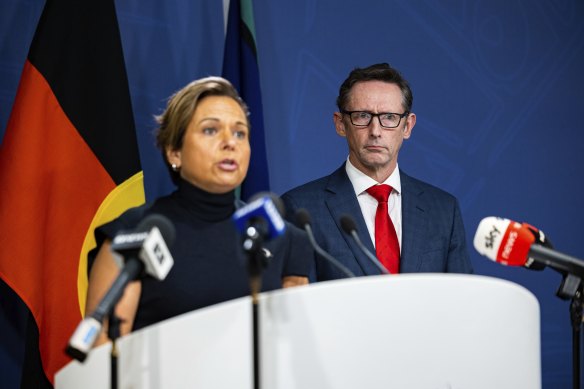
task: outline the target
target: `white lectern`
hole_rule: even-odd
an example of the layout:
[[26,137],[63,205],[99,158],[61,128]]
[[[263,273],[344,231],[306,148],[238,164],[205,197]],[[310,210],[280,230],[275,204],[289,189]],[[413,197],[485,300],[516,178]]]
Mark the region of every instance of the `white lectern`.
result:
[[[265,389],[422,388],[541,389],[539,305],[535,297],[523,287],[505,280],[473,275],[404,274],[397,276],[365,277],[327,282],[262,294],[260,302],[260,327],[261,387]],[[136,332],[119,340],[119,388],[235,388],[252,389],[252,315],[250,298],[242,298],[186,314]],[[109,344],[92,351],[85,363],[72,362],[56,374],[56,389],[89,388],[109,389]]]

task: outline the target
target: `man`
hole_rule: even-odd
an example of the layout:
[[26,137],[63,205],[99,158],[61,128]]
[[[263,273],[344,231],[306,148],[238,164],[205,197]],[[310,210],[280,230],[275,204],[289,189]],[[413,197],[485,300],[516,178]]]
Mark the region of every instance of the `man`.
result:
[[[363,253],[352,238],[343,232],[340,220],[343,215],[349,215],[355,222],[358,235],[364,244],[392,274],[414,272],[440,272],[471,273],[472,269],[466,245],[466,238],[458,203],[455,197],[435,187],[406,175],[398,166],[398,154],[404,139],[410,138],[417,116],[411,112],[413,97],[408,83],[397,70],[384,63],[354,69],[341,86],[337,100],[339,111],[334,113],[334,122],[337,134],[347,139],[350,154],[345,164],[330,175],[313,181],[291,190],[282,196],[289,216],[293,217],[298,209],[303,208],[309,212],[316,240],[325,250],[357,276],[380,274],[379,267]],[[346,273],[321,258],[316,258],[315,280],[320,281],[346,277]]]

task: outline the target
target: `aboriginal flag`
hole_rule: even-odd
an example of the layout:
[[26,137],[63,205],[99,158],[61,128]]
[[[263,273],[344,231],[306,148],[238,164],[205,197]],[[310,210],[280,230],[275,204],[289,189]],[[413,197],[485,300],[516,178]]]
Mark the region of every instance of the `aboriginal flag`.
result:
[[251,156],[249,170],[241,189],[241,197],[245,200],[256,193],[269,190],[269,173],[268,169],[263,116],[258,60],[255,36],[255,27],[253,15],[253,5],[251,0],[231,0],[229,6],[223,65],[223,76],[233,84],[249,107],[251,128],[250,134]]
[[25,360],[22,387],[53,385],[55,373],[70,360],[64,352],[67,342],[83,316],[87,284],[87,252],[95,246],[93,231],[95,227],[115,217],[128,208],[144,203],[143,178],[139,158],[132,110],[114,1],[47,0],[25,63],[16,98],[0,150],[0,276],[17,294],[27,306],[34,320],[33,338],[27,339],[27,353],[39,355],[44,373],[43,384],[27,381],[31,375]]

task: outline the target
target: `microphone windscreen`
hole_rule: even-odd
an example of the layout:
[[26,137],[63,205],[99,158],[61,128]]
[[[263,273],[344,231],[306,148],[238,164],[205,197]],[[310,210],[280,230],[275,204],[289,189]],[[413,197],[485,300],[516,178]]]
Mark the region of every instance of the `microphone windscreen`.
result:
[[510,223],[510,220],[492,216],[482,219],[478,226],[474,237],[473,244],[478,253],[494,261],[497,261],[497,254],[505,233]]
[[309,212],[305,209],[301,208],[296,211],[295,216],[296,225],[301,228],[305,228],[303,227],[311,224],[311,220]]
[[356,225],[354,221],[351,216],[344,214],[346,215],[342,215],[340,219],[340,223],[342,228],[347,234],[351,234],[352,232],[356,230]]
[[138,231],[149,231],[152,227],[156,226],[159,230],[167,246],[171,246],[174,242],[175,238],[175,228],[172,222],[166,217],[162,215],[158,214],[150,214],[143,219],[139,224],[136,229]]
[[492,260],[500,263],[504,265],[517,266],[524,266],[527,262],[529,250],[535,239],[533,235],[528,228],[524,227],[519,223],[506,219],[495,217],[487,217],[480,222],[473,241],[475,249],[481,254]]

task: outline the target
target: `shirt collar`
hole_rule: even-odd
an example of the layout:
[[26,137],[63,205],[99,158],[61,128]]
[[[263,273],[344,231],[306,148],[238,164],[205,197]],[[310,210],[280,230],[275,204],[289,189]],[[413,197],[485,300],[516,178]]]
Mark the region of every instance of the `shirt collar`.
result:
[[[346,172],[353,186],[356,196],[359,196],[372,186],[379,183],[359,170],[350,162],[349,158],[347,158],[346,167]],[[390,185],[398,194],[401,194],[401,183],[399,171],[399,167],[396,163],[396,167],[392,173],[382,184]]]

